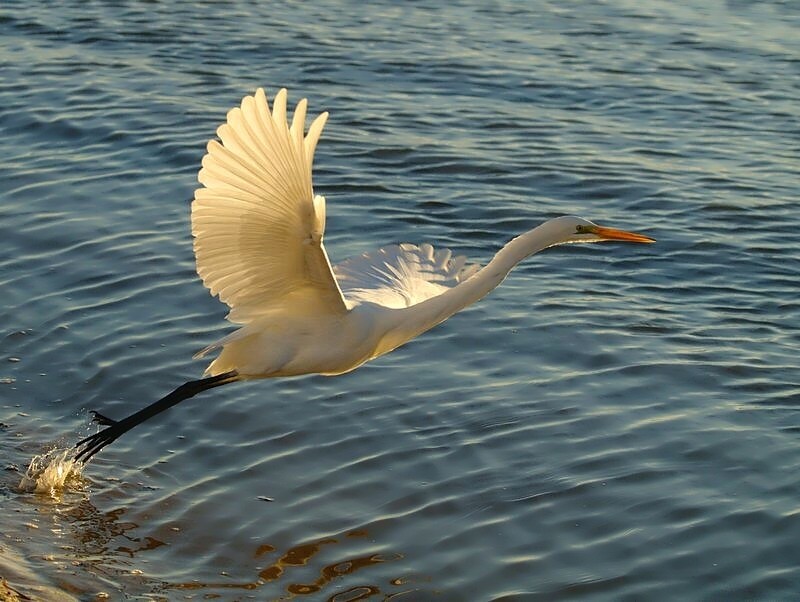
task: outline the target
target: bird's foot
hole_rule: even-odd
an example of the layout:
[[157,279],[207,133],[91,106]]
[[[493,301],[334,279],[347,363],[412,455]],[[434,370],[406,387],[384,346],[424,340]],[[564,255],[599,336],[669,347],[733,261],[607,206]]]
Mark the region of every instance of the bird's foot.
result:
[[98,432],[79,441],[75,446],[76,451],[75,460],[85,464],[98,452],[107,445],[111,443],[128,430],[123,421],[115,421],[93,411],[94,417],[92,420],[107,427]]
[[105,416],[94,410],[89,410],[92,415],[92,421],[99,424],[103,426],[111,426],[119,422]]

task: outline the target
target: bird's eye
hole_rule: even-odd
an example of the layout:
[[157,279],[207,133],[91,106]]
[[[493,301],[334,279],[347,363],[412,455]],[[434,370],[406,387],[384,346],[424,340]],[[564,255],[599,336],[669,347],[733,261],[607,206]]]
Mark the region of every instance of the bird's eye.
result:
[[577,225],[576,228],[576,233],[584,233],[585,229],[584,226],[580,225]]

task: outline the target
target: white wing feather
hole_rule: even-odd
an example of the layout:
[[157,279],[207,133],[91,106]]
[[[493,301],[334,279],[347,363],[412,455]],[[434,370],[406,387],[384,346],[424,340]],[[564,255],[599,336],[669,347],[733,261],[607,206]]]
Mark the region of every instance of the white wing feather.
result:
[[346,260],[334,266],[333,271],[349,307],[362,303],[375,303],[388,308],[406,308],[436,296],[457,285],[476,273],[481,267],[476,264],[467,264],[464,256],[453,257],[449,249],[436,250],[429,244],[416,245],[402,244],[387,247]]
[[311,174],[314,152],[328,113],[317,116],[304,137],[306,100],[299,101],[290,128],[286,116],[286,89],[280,90],[274,100],[271,114],[263,89],[258,89],[255,96],[246,96],[239,107],[231,110],[217,132],[221,142],[209,141],[198,179],[204,187],[197,190],[192,207],[192,229],[198,273],[206,286],[231,308],[229,320],[245,324],[260,316],[330,312],[337,313],[346,311],[344,300],[335,280],[322,241],[325,225],[325,202],[323,197],[313,195]]

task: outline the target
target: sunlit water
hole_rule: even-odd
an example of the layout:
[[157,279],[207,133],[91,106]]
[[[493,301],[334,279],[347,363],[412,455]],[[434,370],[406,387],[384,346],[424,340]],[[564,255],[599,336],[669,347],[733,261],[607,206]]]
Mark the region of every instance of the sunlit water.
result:
[[[7,1],[0,4],[0,230],[0,318],[0,433],[5,471],[0,486],[0,574],[17,590],[42,599],[310,599],[315,600],[796,599],[800,593],[800,398],[798,394],[800,216],[797,210],[800,146],[800,15],[797,2],[614,2],[230,3],[36,3]],[[387,243],[432,241],[484,263],[506,240],[554,215],[569,213],[653,235],[658,244],[556,248],[526,262],[491,296],[407,346],[348,375],[235,384],[200,395],[114,442],[75,478],[35,494],[18,488],[33,457],[69,447],[93,431],[87,410],[123,417],[203,372],[190,355],[229,330],[223,306],[209,296],[194,273],[187,212],[204,146],[229,108],[257,87],[289,87],[292,101],[308,95],[312,111],[331,111],[317,154],[316,191],[328,198],[328,249],[334,262]],[[66,467],[50,456],[53,477],[64,477]]]
[[36,455],[32,458],[17,488],[21,492],[48,493],[56,499],[63,490],[71,485],[75,485],[81,482],[80,478],[83,467],[82,463],[74,459],[74,450],[69,447],[64,449],[55,448],[48,452]]

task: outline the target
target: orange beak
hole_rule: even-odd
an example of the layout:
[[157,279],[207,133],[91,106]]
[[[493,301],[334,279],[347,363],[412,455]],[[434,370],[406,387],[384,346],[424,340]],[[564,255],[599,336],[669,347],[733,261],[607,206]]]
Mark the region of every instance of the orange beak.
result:
[[655,242],[655,239],[637,233],[611,228],[596,226],[591,230],[594,234],[600,237],[604,240],[610,240],[643,243],[651,243]]

